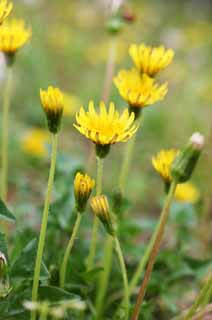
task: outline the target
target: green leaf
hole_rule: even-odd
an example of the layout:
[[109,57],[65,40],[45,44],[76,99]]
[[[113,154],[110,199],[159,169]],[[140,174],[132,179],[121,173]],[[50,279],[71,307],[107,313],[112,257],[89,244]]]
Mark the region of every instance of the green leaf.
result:
[[80,299],[80,297],[65,290],[54,286],[41,286],[38,291],[40,300],[45,300],[53,302],[61,300],[65,300],[76,299],[76,298]]
[[8,258],[7,245],[5,234],[0,232],[0,252],[2,252],[5,256],[8,262]]
[[16,218],[14,216],[9,210],[1,199],[0,200],[0,219],[12,222],[15,222]]
[[[14,263],[11,268],[10,274],[14,277],[27,278],[33,278],[34,274],[35,258],[36,260],[37,250],[37,241],[38,240],[34,239],[28,243],[26,247],[23,248],[19,256]],[[49,278],[49,273],[44,263],[42,262],[40,277],[40,279],[45,279]]]
[[84,281],[88,282],[92,282],[99,274],[100,272],[104,270],[104,268],[102,267],[95,267],[97,268],[93,268],[92,270],[84,272],[80,274],[81,276],[84,280]]

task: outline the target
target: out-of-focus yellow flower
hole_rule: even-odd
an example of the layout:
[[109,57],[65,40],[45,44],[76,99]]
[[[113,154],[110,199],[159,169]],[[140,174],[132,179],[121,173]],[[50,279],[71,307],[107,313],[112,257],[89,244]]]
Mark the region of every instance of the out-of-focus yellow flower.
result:
[[64,116],[71,116],[73,115],[80,109],[81,103],[80,99],[76,96],[67,94],[68,93],[63,93],[64,100],[63,113]]
[[78,172],[75,177],[74,184],[74,190],[76,202],[77,211],[82,212],[85,210],[86,204],[95,185],[95,181],[92,179],[86,174],[85,175],[79,172]]
[[179,184],[177,185],[174,197],[175,197],[176,200],[182,202],[196,203],[199,199],[200,198],[200,194],[196,187],[191,183],[187,182],[188,183]]
[[[95,65],[100,63],[104,63],[107,62],[108,58],[108,54],[111,46],[111,42],[109,41],[107,42],[102,42],[95,45],[89,48],[88,49],[86,52],[87,57],[90,63]],[[116,63],[120,63],[124,58],[126,56],[127,46],[124,42],[125,41],[119,41],[116,45],[116,50],[115,61]]]
[[172,179],[171,176],[171,167],[173,162],[179,151],[174,149],[171,149],[167,150],[161,150],[156,156],[152,158],[152,162],[153,166],[155,169],[161,176],[166,183],[170,183]]
[[42,106],[46,114],[48,122],[48,125],[50,132],[55,133],[59,131],[61,119],[63,112],[64,102],[64,98],[62,92],[57,88],[55,88],[51,86],[49,86],[47,90],[44,90],[40,89],[40,97]]
[[138,127],[134,122],[134,113],[129,114],[129,112],[126,108],[120,116],[119,113],[115,108],[114,104],[110,102],[109,110],[106,109],[104,101],[100,103],[100,109],[98,114],[95,110],[93,101],[90,101],[88,111],[87,113],[81,106],[80,112],[76,114],[76,122],[78,123],[73,125],[79,132],[98,145],[109,145],[114,144],[118,142],[124,142],[128,140],[137,131]]
[[48,33],[47,31],[47,39],[48,43],[52,46],[57,50],[57,48],[60,52],[64,52],[64,49],[71,45],[70,44],[70,43],[72,39],[72,32],[70,29],[70,25],[68,25],[54,24],[49,31]]
[[1,25],[4,21],[10,14],[13,8],[13,3],[11,2],[7,3],[9,2],[6,0],[1,0],[0,3],[0,23]]
[[145,73],[149,75],[150,76],[154,76],[160,71],[167,67],[172,61],[174,56],[174,52],[171,48],[166,50],[163,46],[155,47],[150,47],[143,44],[140,45],[132,44],[129,49],[129,53],[136,66],[141,73]]
[[9,21],[6,21],[0,29],[0,51],[2,51],[8,55],[13,54],[20,48],[24,46],[30,38],[31,36],[31,28],[26,28],[25,24],[23,20],[19,20],[13,19]]
[[183,31],[184,37],[185,35],[186,40],[192,48],[195,47],[206,46],[210,44],[211,44],[211,40],[212,24],[206,21],[196,21],[196,22],[192,24],[185,27]]
[[23,136],[22,141],[22,149],[28,154],[33,155],[31,156],[42,157],[47,156],[48,152],[47,151],[46,144],[50,143],[49,135],[47,131],[37,128],[36,128],[29,131]]
[[129,104],[132,107],[142,108],[148,105],[154,104],[154,103],[163,99],[168,91],[167,86],[167,82],[162,85],[157,84],[154,79],[144,74],[140,76],[139,72],[135,68],[130,70],[122,70],[118,73],[117,77],[114,78],[114,82],[119,91],[119,92],[123,99],[125,99]]

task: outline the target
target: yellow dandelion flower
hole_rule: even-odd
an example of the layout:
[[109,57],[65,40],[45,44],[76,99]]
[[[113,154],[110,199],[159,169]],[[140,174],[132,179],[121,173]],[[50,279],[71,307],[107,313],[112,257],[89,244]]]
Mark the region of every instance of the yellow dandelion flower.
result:
[[164,180],[165,182],[170,183],[172,179],[171,176],[171,168],[172,164],[176,157],[179,151],[174,149],[171,149],[167,150],[161,150],[156,156],[152,158],[152,162],[153,166],[155,169],[161,176]]
[[49,135],[47,131],[37,128],[36,128],[29,131],[23,136],[22,141],[22,149],[28,154],[38,157],[43,157],[47,156],[47,150],[46,146],[49,142],[50,143]]
[[136,69],[129,70],[122,70],[118,73],[117,77],[114,78],[114,82],[119,91],[120,94],[124,100],[126,100],[131,107],[142,108],[149,105],[153,104],[158,101],[163,100],[168,90],[167,87],[167,83],[160,85],[155,82],[156,81],[145,74],[144,73],[141,77],[139,73]]
[[82,106],[80,110],[76,115],[76,122],[78,123],[73,125],[79,132],[98,145],[109,145],[114,144],[118,142],[124,142],[128,140],[137,131],[138,127],[134,122],[134,113],[129,114],[128,108],[127,110],[126,108],[120,116],[119,113],[115,108],[114,104],[111,102],[108,110],[107,110],[104,102],[100,102],[100,109],[98,114],[95,110],[93,101],[90,101],[88,111],[86,113]]
[[31,28],[26,28],[25,24],[23,20],[18,20],[15,19],[8,21],[1,26],[0,31],[0,51],[2,51],[7,54],[10,55],[14,54],[17,50],[25,45],[30,38],[31,36]]
[[85,209],[86,204],[95,185],[95,181],[92,179],[86,174],[85,175],[79,172],[78,172],[75,177],[74,184],[74,190],[76,202],[77,209],[79,212],[83,212]]
[[10,14],[13,8],[13,5],[10,1],[9,4],[7,0],[1,0],[0,3],[0,23],[1,25],[4,21]]
[[188,183],[179,184],[177,185],[174,197],[175,197],[176,200],[182,202],[195,203],[199,200],[200,196],[200,194],[197,188],[191,183],[187,182]]
[[48,122],[48,127],[50,131],[50,132],[55,133],[59,131],[61,119],[63,112],[64,102],[64,98],[62,92],[57,88],[55,88],[51,86],[49,86],[47,90],[44,90],[40,89],[40,97],[42,106],[46,114]]
[[67,94],[68,93],[63,93],[64,100],[63,113],[64,116],[71,116],[73,115],[80,109],[81,103],[80,99],[76,96]]
[[129,49],[129,53],[133,61],[140,72],[148,74],[150,76],[154,76],[160,71],[167,67],[172,61],[174,56],[174,51],[171,49],[165,49],[164,46],[154,47],[150,47],[143,44],[140,45],[132,44]]

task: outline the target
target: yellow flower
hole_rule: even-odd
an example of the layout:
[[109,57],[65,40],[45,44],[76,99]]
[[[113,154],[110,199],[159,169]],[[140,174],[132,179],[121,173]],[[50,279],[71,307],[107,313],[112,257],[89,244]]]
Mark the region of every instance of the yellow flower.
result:
[[167,150],[161,150],[156,156],[152,158],[152,163],[155,169],[161,176],[164,180],[165,182],[170,183],[172,179],[171,176],[171,166],[173,162],[179,151],[174,149],[171,149]]
[[8,4],[7,0],[1,0],[0,3],[0,24],[2,24],[7,17],[8,17],[11,12],[13,8],[13,4],[11,2],[9,3]]
[[14,19],[10,21],[8,21],[1,26],[0,31],[0,50],[9,55],[15,53],[19,48],[23,47],[30,38],[31,36],[31,28],[26,28],[23,20],[18,20]]
[[199,200],[200,196],[199,192],[195,186],[191,183],[187,182],[188,183],[179,184],[177,185],[174,197],[175,197],[176,200],[182,202],[196,203]]
[[64,98],[62,92],[57,88],[55,88],[51,86],[50,85],[46,91],[41,89],[40,90],[40,97],[42,106],[46,114],[48,122],[48,125],[50,132],[55,133],[59,131],[61,119],[63,112],[64,102]]
[[131,107],[142,108],[148,105],[153,104],[158,101],[163,100],[168,90],[167,87],[167,83],[162,85],[158,85],[155,80],[144,74],[141,77],[139,73],[136,69],[132,69],[128,71],[126,70],[122,70],[118,73],[117,77],[114,78],[114,82],[119,91],[120,95],[128,102]]
[[136,66],[140,72],[148,74],[150,76],[154,76],[160,71],[167,67],[172,61],[174,56],[174,51],[171,49],[166,50],[163,46],[156,47],[152,47],[146,46],[143,44],[140,45],[132,44],[129,49],[129,53]]
[[29,131],[23,136],[22,141],[22,147],[25,152],[31,155],[38,157],[42,157],[47,155],[47,151],[46,144],[50,143],[49,139],[49,135],[47,131],[37,128],[36,128]]
[[124,142],[128,140],[138,130],[138,126],[134,124],[134,113],[129,114],[129,112],[126,108],[120,116],[119,113],[115,108],[114,104],[110,102],[109,110],[106,109],[104,102],[100,102],[100,108],[99,113],[96,112],[94,106],[93,101],[90,101],[89,106],[88,112],[85,112],[82,106],[80,110],[76,115],[77,124],[74,124],[74,126],[79,132],[98,145],[109,145],[114,144],[118,142]]
[[112,219],[108,202],[107,197],[104,195],[100,195],[98,196],[92,197],[90,204],[93,212],[100,220],[103,224],[105,228],[109,234],[114,235],[115,230],[114,227]]
[[66,116],[70,116],[74,115],[76,111],[78,111],[81,105],[81,103],[80,99],[76,96],[67,94],[68,93],[63,93],[64,99],[63,115]]
[[85,209],[86,204],[95,185],[95,181],[88,176],[87,174],[83,175],[82,173],[78,172],[75,177],[74,184],[74,191],[76,203],[77,210],[82,213]]

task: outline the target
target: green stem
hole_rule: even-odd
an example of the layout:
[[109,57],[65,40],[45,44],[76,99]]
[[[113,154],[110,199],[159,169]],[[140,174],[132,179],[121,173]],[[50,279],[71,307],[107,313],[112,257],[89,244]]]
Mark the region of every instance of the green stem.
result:
[[120,243],[117,237],[114,238],[115,242],[115,247],[117,255],[120,265],[122,275],[123,279],[124,289],[124,300],[125,316],[125,320],[128,320],[129,314],[129,293],[128,280],[126,268],[122,252],[120,245]]
[[49,307],[48,303],[43,303],[42,308],[40,312],[40,315],[39,320],[47,320],[48,313],[49,311]]
[[61,266],[60,273],[60,287],[63,288],[65,283],[67,266],[69,257],[75,241],[76,237],[80,224],[82,216],[82,214],[78,212],[77,213],[77,218],[75,222],[71,236],[67,247],[65,253]]
[[[97,241],[97,237],[99,225],[99,220],[97,216],[95,216],[94,219],[92,231],[90,249],[89,254],[87,262],[87,270],[91,270],[93,268],[95,255],[96,251]],[[103,159],[97,157],[97,177],[96,182],[97,180],[96,189],[96,195],[100,195],[102,191],[102,186],[103,168]]]
[[[37,301],[38,293],[39,280],[41,268],[42,258],[44,249],[46,234],[48,220],[48,216],[50,203],[51,195],[53,187],[54,178],[56,162],[57,150],[57,144],[58,138],[57,134],[53,134],[51,135],[52,139],[52,146],[51,163],[48,182],[47,190],[44,207],[40,233],[38,246],[35,266],[33,283],[32,296],[32,300],[33,302]],[[31,320],[35,320],[36,318],[36,312],[32,310],[31,316]]]
[[174,180],[171,184],[168,195],[161,214],[160,223],[154,240],[155,240],[152,248],[147,267],[142,284],[141,284],[135,306],[133,311],[132,320],[137,320],[139,315],[140,309],[141,306],[144,298],[147,286],[150,279],[152,270],[160,247],[165,228],[168,219],[170,208],[171,203],[174,195],[177,184],[178,183]]
[[3,201],[6,201],[7,192],[8,188],[8,141],[9,121],[9,113],[11,97],[13,80],[13,73],[12,66],[11,66],[9,67],[8,68],[8,74],[5,88],[3,101],[2,130],[2,141],[1,145],[2,151],[2,163],[1,184],[1,197]]
[[203,304],[204,307],[205,305],[204,300],[208,295],[212,288],[212,276],[209,281],[204,285],[201,291],[199,296],[197,298],[194,303],[189,310],[183,319],[186,320],[188,320],[192,318],[199,306],[201,306]]
[[98,287],[98,291],[96,301],[96,312],[97,314],[96,319],[100,320],[102,315],[103,309],[103,304],[106,292],[107,292],[108,282],[110,274],[112,261],[113,240],[113,236],[112,238],[109,234],[106,236],[105,245],[104,243],[103,262],[104,269],[101,273],[99,279]]

